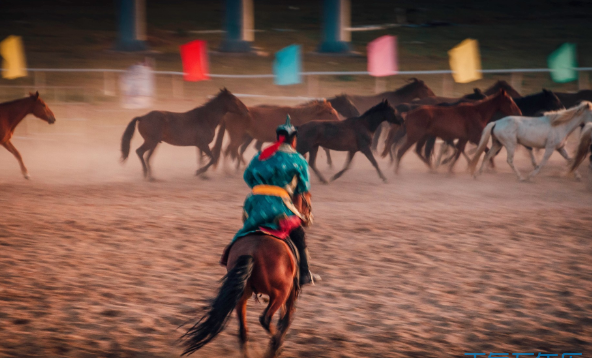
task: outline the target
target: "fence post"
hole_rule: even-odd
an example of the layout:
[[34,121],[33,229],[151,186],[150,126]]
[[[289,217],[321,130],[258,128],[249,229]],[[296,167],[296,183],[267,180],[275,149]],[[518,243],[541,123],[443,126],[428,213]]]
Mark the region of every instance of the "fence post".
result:
[[173,98],[182,98],[183,96],[183,79],[179,80],[177,75],[171,75],[172,80]]
[[386,81],[384,77],[375,77],[375,93],[378,94],[386,91]]
[[318,97],[318,93],[319,83],[317,76],[307,76],[307,80],[308,96],[311,97]]
[[523,74],[521,73],[512,72],[511,75],[511,86],[519,93],[523,92],[522,91]]
[[450,74],[443,74],[442,81],[442,96],[445,97],[452,97],[453,87],[453,82]]
[[115,87],[113,77],[113,75],[106,71],[103,74],[104,86],[103,91],[104,95],[109,96],[115,96]]
[[584,71],[579,71],[578,85],[578,89],[581,90],[589,89],[589,76],[588,72]]

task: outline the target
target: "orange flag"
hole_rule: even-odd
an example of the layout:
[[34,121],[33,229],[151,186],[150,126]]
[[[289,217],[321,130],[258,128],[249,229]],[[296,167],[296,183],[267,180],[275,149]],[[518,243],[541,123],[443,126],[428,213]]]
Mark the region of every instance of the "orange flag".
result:
[[473,39],[466,39],[448,52],[449,56],[449,61],[455,82],[460,83],[466,83],[481,79],[482,78],[481,69],[481,62],[478,44],[478,41]]
[[8,79],[13,79],[27,76],[26,63],[25,55],[22,42],[21,37],[17,36],[9,36],[0,43],[0,54],[3,58],[2,70],[2,77]]

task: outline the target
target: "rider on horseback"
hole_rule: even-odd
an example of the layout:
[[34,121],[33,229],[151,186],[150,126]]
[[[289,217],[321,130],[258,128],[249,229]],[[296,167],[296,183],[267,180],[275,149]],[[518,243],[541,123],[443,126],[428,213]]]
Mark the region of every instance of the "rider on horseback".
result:
[[308,226],[312,221],[312,215],[306,217],[300,213],[294,204],[294,201],[305,200],[300,197],[310,191],[308,164],[304,158],[295,150],[297,138],[297,129],[291,125],[289,115],[285,124],[276,128],[277,142],[257,154],[252,160],[244,173],[244,180],[252,189],[252,194],[247,197],[244,204],[243,220],[244,226],[237,233],[223,255],[221,263],[226,266],[227,255],[230,247],[238,238],[255,233],[263,233],[283,239],[289,236],[297,248],[300,258],[300,285],[312,284],[321,277],[314,275],[308,269],[308,251],[306,247],[304,226]]

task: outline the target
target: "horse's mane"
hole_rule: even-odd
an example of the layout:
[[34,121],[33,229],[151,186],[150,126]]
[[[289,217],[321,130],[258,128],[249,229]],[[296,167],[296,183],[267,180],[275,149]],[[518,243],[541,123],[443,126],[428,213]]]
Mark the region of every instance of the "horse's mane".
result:
[[569,109],[556,111],[546,112],[543,114],[550,119],[550,125],[555,126],[565,123],[569,121],[575,117],[580,115],[586,110],[592,110],[592,102],[586,101],[582,101],[580,104]]
[[377,112],[383,111],[385,108],[389,107],[389,105],[388,101],[384,100],[385,101],[382,101],[378,104],[372,107],[362,114],[360,117],[363,117],[374,113]]
[[407,84],[391,92],[393,92],[399,94],[407,93],[412,91],[413,87],[418,85],[419,84],[424,84],[424,82],[423,81],[416,78],[410,78]]
[[32,98],[29,96],[21,98],[20,98],[13,100],[1,103],[0,102],[0,106],[7,106]]

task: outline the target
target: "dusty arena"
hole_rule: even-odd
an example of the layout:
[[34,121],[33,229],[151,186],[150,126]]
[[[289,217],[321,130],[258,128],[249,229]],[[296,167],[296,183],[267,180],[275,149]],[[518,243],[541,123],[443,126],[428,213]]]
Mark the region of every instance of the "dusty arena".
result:
[[[320,285],[305,288],[297,303],[297,311],[283,349],[283,357],[428,357],[461,356],[470,352],[502,352],[589,353],[592,346],[592,266],[592,193],[586,190],[587,164],[581,168],[583,182],[564,177],[565,161],[557,154],[532,182],[518,182],[505,161],[504,150],[497,158],[497,173],[487,173],[475,180],[467,173],[464,159],[460,159],[452,176],[443,168],[431,174],[411,151],[403,159],[400,175],[395,176],[386,158],[378,160],[389,181],[385,185],[365,157],[358,153],[351,170],[337,181],[325,186],[313,177],[312,188],[315,222],[308,232],[314,270],[324,278]],[[197,167],[196,149],[161,145],[153,158],[154,182],[143,181],[139,159],[133,154],[124,165],[119,163],[119,142],[126,123],[138,113],[102,106],[54,106],[57,122],[53,127],[30,117],[12,140],[22,154],[32,176],[29,182],[21,177],[15,158],[2,149],[0,156],[0,357],[177,357],[182,351],[176,340],[186,331],[182,324],[196,320],[214,295],[225,270],[218,262],[221,251],[241,225],[241,206],[249,189],[229,162],[199,178],[193,175]],[[225,332],[196,355],[202,357],[238,357],[237,320],[233,317]],[[253,357],[261,355],[269,339],[257,321],[264,304],[249,301],[248,322]],[[344,153],[334,153],[336,167],[329,170],[322,154],[317,165],[326,175],[338,170],[345,159]],[[532,167],[525,151],[517,152],[516,166],[525,173]],[[185,110],[192,108],[186,103],[162,109]],[[142,143],[136,132],[131,149]]]

